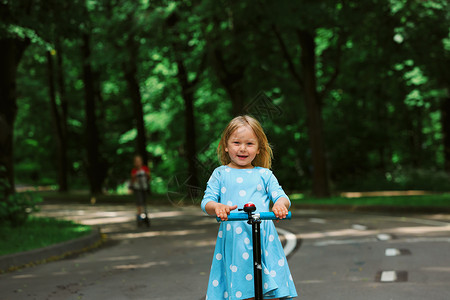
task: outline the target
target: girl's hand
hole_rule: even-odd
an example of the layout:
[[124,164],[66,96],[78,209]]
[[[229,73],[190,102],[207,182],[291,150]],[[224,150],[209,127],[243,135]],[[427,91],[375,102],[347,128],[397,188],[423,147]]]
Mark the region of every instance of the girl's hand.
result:
[[286,206],[282,203],[277,201],[273,206],[272,209],[273,212],[278,219],[285,219],[288,214],[288,210]]
[[228,220],[228,216],[233,209],[234,211],[237,207],[237,205],[231,206],[218,203],[216,207],[215,208],[215,212],[216,216],[220,218],[222,221],[226,221]]

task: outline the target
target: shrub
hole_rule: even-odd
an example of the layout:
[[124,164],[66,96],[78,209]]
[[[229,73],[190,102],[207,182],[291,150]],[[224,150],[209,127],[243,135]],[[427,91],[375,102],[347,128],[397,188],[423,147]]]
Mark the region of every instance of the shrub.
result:
[[19,226],[24,224],[27,220],[29,215],[33,212],[39,211],[38,210],[37,204],[42,202],[42,198],[34,193],[27,192],[25,193],[16,193],[8,196],[4,201],[0,201],[0,223],[8,223],[13,226]]

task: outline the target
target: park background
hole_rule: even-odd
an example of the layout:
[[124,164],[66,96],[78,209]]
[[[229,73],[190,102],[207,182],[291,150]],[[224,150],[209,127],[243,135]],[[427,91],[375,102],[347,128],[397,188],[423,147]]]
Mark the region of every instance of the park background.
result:
[[343,191],[420,190],[443,192],[450,190],[450,63],[449,6],[446,0],[284,1],[156,1],[94,0],[55,1],[22,0],[1,2],[0,51],[0,177],[2,199],[21,199],[14,195],[15,187],[34,186],[49,186],[61,192],[88,191],[92,195],[108,193],[125,193],[134,154],[141,153],[152,169],[151,192],[164,200],[172,193],[176,195],[201,193],[212,170],[219,164],[215,152],[221,132],[232,117],[241,114],[251,114],[262,122],[274,151],[273,170],[286,191],[310,198],[325,198]]

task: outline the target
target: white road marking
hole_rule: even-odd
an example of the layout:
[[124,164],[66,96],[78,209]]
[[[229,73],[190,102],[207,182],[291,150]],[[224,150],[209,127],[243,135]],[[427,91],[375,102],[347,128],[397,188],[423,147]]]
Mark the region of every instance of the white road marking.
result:
[[281,228],[277,228],[277,232],[285,237],[286,241],[286,244],[284,248],[284,252],[286,256],[287,256],[294,251],[293,250],[296,248],[297,243],[297,239],[296,235],[288,231]]
[[446,237],[429,237],[431,238],[423,237],[419,237],[417,238],[408,238],[401,240],[404,242],[408,243],[427,242],[449,242],[450,244],[450,238]]
[[394,248],[387,248],[385,251],[385,256],[399,256],[401,253],[398,249]]
[[326,223],[326,220],[325,219],[315,218],[311,218],[310,217],[309,222],[313,223],[324,224]]
[[377,237],[377,239],[381,241],[385,241],[392,240],[392,236],[389,234],[378,234]]
[[368,227],[364,225],[357,224],[353,224],[352,227],[353,229],[363,231],[368,229]]
[[401,220],[425,225],[437,226],[441,227],[442,226],[446,227],[450,227],[450,222],[431,220],[415,218],[403,217],[402,216]]
[[[332,240],[327,240],[314,243],[314,246],[322,247],[323,246],[344,245],[353,244],[371,243],[375,242],[379,242],[380,240],[376,238],[363,238],[361,239],[354,239]],[[412,238],[392,240],[391,239],[390,243],[416,243],[429,242],[427,243],[436,242],[446,242],[450,243],[450,238],[446,237],[440,237],[430,238],[422,237],[420,238]]]
[[[394,221],[397,222],[399,221],[404,222],[410,222],[420,224],[433,226],[442,227],[450,226],[450,222],[433,220],[417,218],[407,217],[398,217],[388,216],[378,215],[378,218],[382,218],[381,220],[384,222],[388,220]],[[363,217],[365,216],[370,217],[374,217],[374,215],[364,214],[365,215],[361,214],[358,216]]]
[[384,271],[381,273],[381,277],[380,281],[383,282],[393,282],[397,280],[397,273],[394,271]]
[[314,243],[314,246],[318,246],[320,247],[325,246],[338,245],[342,245],[355,244],[373,242],[377,242],[379,241],[375,238],[366,238],[364,239],[356,239],[336,240],[327,240],[319,242]]

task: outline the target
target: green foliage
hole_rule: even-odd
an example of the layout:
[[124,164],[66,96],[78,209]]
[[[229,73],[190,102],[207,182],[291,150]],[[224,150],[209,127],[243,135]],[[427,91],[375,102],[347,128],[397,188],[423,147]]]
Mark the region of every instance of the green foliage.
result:
[[342,177],[339,181],[335,182],[334,190],[341,191],[357,191],[402,190],[423,190],[441,192],[450,190],[450,175],[444,171],[436,169],[426,169],[407,167],[402,168],[400,167],[392,171],[376,172],[375,171],[357,174],[357,175]]
[[[103,0],[81,1],[54,1],[34,1],[28,17],[14,0],[7,3],[16,16],[6,23],[10,33],[35,41],[25,53],[18,70],[18,113],[15,128],[15,159],[16,181],[21,184],[37,185],[57,182],[57,150],[51,118],[45,54],[50,45],[55,48],[56,36],[60,42],[66,92],[68,104],[68,144],[69,176],[71,188],[87,188],[86,173],[88,165],[85,150],[82,66],[80,55],[81,33],[89,33],[92,40],[92,65],[100,98],[97,109],[98,125],[101,136],[100,151],[108,163],[108,177],[104,187],[109,191],[125,187],[132,164],[132,157],[136,150],[136,129],[131,98],[124,77],[124,70],[134,58],[137,62],[136,75],[141,93],[152,173],[152,188],[155,193],[166,193],[171,179],[187,170],[184,124],[184,106],[175,58],[180,57],[186,66],[190,81],[199,75],[199,81],[194,88],[199,177],[203,183],[217,164],[215,150],[221,131],[232,116],[233,103],[229,100],[237,95],[248,105],[259,91],[264,91],[281,111],[280,115],[266,116],[261,112],[253,112],[262,122],[275,152],[273,168],[283,186],[289,190],[302,190],[310,188],[313,169],[303,92],[292,78],[285,58],[273,30],[274,26],[278,27],[293,63],[298,66],[301,51],[296,34],[297,30],[308,30],[314,37],[315,44],[317,88],[320,94],[329,172],[335,189],[418,189],[443,190],[449,188],[444,170],[445,160],[443,143],[442,104],[449,96],[448,85],[450,81],[449,20],[448,2],[443,0],[423,1],[388,0],[350,1],[238,1],[116,1],[114,6]],[[198,67],[204,58],[206,62],[203,70]],[[336,73],[336,77],[331,86],[326,86]]]
[[14,227],[20,226],[24,225],[27,221],[31,213],[38,211],[37,203],[42,202],[42,198],[38,195],[33,193],[28,192],[26,193],[16,193],[8,196],[5,201],[0,201],[0,224],[4,225],[8,224]]

